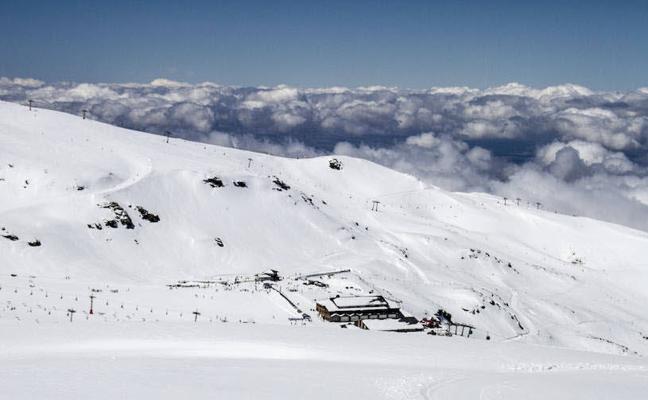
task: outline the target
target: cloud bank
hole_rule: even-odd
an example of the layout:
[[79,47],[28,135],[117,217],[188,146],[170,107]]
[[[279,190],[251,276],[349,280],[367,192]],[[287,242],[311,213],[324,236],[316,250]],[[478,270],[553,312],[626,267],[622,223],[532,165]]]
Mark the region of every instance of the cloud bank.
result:
[[0,99],[19,103],[32,99],[38,106],[76,114],[87,108],[91,118],[117,125],[154,133],[172,132],[177,137],[293,157],[305,157],[333,153],[365,158],[416,176],[428,183],[452,190],[484,191],[511,198],[521,198],[533,204],[540,201],[545,209],[576,215],[583,215],[623,224],[648,231],[648,87],[629,92],[596,92],[577,85],[566,85],[537,89],[514,83],[484,90],[459,87],[414,90],[380,87],[343,88],[243,87],[222,86],[212,83],[189,84],[159,79],[147,84],[45,83],[37,80],[0,78]]

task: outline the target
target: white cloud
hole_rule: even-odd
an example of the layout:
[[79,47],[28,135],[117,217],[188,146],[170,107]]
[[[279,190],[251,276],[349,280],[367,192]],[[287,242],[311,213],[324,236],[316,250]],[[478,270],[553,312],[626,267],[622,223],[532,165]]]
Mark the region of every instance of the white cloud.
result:
[[536,157],[539,163],[546,166],[555,161],[558,152],[567,147],[574,149],[584,164],[589,167],[599,165],[609,172],[616,174],[622,174],[630,172],[635,168],[633,164],[622,152],[614,152],[607,149],[599,143],[588,142],[580,140],[575,140],[567,143],[557,142],[553,142],[539,149],[538,149]]
[[648,126],[646,117],[640,117],[630,116],[626,117],[620,116],[612,111],[596,107],[583,109],[570,108],[557,113],[556,118],[556,128],[562,133],[565,138],[577,138],[593,142],[600,143],[609,148],[619,150],[635,147],[639,145],[638,139]]
[[177,88],[191,86],[187,83],[185,83],[171,80],[162,78],[158,78],[150,82],[150,85],[154,87],[164,87]]
[[454,190],[485,190],[488,186],[488,178],[480,172],[488,169],[491,161],[491,155],[489,151],[478,147],[471,148],[466,144],[447,137],[438,137],[431,133],[424,133],[419,135],[409,137],[402,143],[389,147],[375,147],[364,145],[355,146],[347,142],[338,143],[335,147],[334,153],[368,159],[395,169],[404,172],[417,176],[428,183]]

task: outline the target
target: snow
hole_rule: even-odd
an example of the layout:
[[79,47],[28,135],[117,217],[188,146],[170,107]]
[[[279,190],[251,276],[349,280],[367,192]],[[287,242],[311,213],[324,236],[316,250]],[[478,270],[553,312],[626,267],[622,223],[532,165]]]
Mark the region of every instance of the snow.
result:
[[405,322],[395,319],[387,319],[383,320],[373,319],[366,319],[362,321],[368,330],[389,331],[393,331],[401,329],[424,329],[420,324],[409,324]]
[[[405,398],[643,398],[648,385],[648,316],[644,307],[648,302],[648,234],[627,227],[539,210],[529,198],[519,204],[481,193],[453,193],[425,186],[415,178],[360,159],[341,157],[342,170],[329,169],[328,158],[288,159],[162,137],[123,129],[60,113],[0,102],[0,263],[0,398],[115,398],[176,398],[180,396],[236,398]],[[442,309],[452,314],[453,321],[476,327],[470,338],[367,331],[322,321],[314,310],[316,301],[337,296],[379,296],[398,302],[404,313],[422,318]],[[265,286],[254,275],[275,268],[283,279]],[[308,277],[320,283],[315,286],[299,276],[347,269],[351,272]],[[103,205],[113,202],[127,213],[134,226],[122,224],[123,214]],[[142,218],[138,206],[159,217],[158,223]],[[216,176],[225,186],[212,187],[203,181]],[[275,176],[291,188],[287,190],[274,183]],[[379,212],[371,211],[373,200],[380,201]],[[90,294],[94,296],[93,314],[89,313]],[[114,218],[116,229],[105,225]],[[313,319],[300,321],[305,313]]]
[[16,326],[0,332],[2,339],[12,338],[12,347],[0,355],[0,387],[5,398],[43,398],[62,399],[87,397],[98,399],[121,397],[138,398],[221,398],[236,399],[259,398],[299,398],[328,399],[332,397],[368,399],[453,398],[551,399],[643,398],[648,387],[648,366],[640,359],[512,343],[493,343],[418,335],[352,330],[329,330],[276,326],[254,329],[239,325],[165,324],[90,325],[71,330],[64,325],[29,330]]

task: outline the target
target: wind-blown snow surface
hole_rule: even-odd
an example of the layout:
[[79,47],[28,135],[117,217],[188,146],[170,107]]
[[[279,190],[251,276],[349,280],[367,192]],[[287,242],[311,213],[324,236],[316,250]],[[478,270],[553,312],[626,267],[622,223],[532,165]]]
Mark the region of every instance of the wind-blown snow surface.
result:
[[[532,398],[536,396],[563,398],[642,398],[648,388],[648,315],[648,234],[609,223],[546,212],[532,204],[480,194],[452,193],[424,185],[414,178],[360,159],[342,158],[343,170],[329,169],[329,158],[287,159],[173,139],[122,129],[60,113],[0,102],[0,284],[0,396],[7,398],[59,397],[176,397],[186,394],[232,398],[305,398],[355,397],[366,398],[476,398]],[[402,301],[402,309],[420,318],[443,307],[454,319],[477,327],[471,339],[345,330],[316,319],[306,327],[292,326],[288,319],[299,315],[278,293],[243,284],[233,289],[197,288],[170,290],[164,285],[181,280],[204,280],[253,274],[272,267],[285,276],[350,268],[352,273],[327,279],[328,289],[311,288],[288,278],[281,284],[296,306],[314,316],[314,299],[331,295],[377,292]],[[133,225],[116,220],[114,229],[105,224],[116,218],[115,207],[105,208],[111,201],[127,212]],[[95,293],[95,314],[87,315],[88,294]],[[160,217],[158,222],[147,221],[136,207]],[[221,178],[224,187],[209,186],[204,179]],[[75,309],[74,323],[68,322],[67,309]],[[378,212],[371,211],[373,200],[380,201]],[[201,313],[197,323],[192,322],[195,309]]]

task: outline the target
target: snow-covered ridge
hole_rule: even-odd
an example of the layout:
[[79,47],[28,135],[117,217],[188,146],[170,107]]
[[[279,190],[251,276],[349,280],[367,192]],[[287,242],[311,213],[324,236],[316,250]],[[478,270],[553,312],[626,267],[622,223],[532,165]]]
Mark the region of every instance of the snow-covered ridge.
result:
[[[155,292],[171,282],[256,273],[273,267],[285,275],[350,268],[353,275],[347,280],[330,283],[341,291],[377,290],[401,301],[404,310],[420,318],[443,308],[458,321],[478,328],[475,337],[503,341],[514,340],[614,353],[642,355],[648,354],[648,317],[646,313],[648,274],[648,234],[596,220],[553,214],[523,199],[502,199],[483,194],[452,193],[424,185],[417,179],[364,160],[341,157],[342,170],[329,168],[329,158],[287,159],[187,141],[131,131],[61,113],[2,102],[0,112],[0,285],[11,285],[10,274],[27,286],[27,277],[52,280],[52,290],[64,290],[64,277],[80,287],[114,285],[154,293],[149,301],[143,294],[127,301],[153,309],[164,308],[165,298]],[[253,319],[258,323],[287,324],[289,320],[255,301],[239,307],[244,296],[219,294],[219,312],[235,319]],[[304,311],[314,309],[313,291],[293,294]],[[0,322],[18,311],[0,309]],[[379,211],[371,211],[375,200]]]

